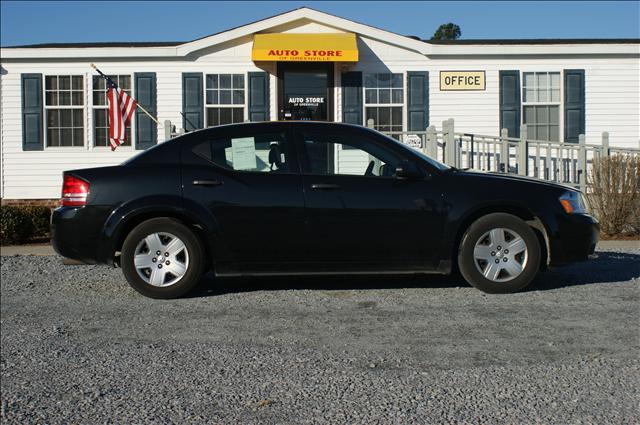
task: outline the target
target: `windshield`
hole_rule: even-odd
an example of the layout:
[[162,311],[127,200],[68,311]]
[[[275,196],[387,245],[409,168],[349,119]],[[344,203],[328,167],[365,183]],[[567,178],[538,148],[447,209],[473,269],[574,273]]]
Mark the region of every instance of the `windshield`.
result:
[[393,142],[400,147],[406,151],[408,151],[415,155],[419,156],[422,159],[427,162],[434,167],[442,171],[450,169],[451,167],[436,160],[415,149],[411,148],[407,146],[395,139],[389,136],[374,130],[370,130],[375,132],[381,134],[388,140]]

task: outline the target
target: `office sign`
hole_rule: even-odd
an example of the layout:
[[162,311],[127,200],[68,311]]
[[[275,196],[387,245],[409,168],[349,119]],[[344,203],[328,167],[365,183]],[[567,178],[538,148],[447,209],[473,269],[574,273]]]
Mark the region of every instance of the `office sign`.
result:
[[486,89],[485,80],[485,71],[440,71],[440,91],[469,91],[484,90]]

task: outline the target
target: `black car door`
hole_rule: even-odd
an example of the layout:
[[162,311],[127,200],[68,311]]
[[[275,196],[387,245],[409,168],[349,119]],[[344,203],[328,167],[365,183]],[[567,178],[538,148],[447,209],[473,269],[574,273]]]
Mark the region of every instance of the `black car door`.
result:
[[206,208],[214,219],[217,227],[215,238],[213,258],[218,273],[281,271],[295,270],[295,264],[304,259],[304,202],[300,176],[291,132],[283,126],[270,126],[266,124],[252,124],[211,130],[194,134],[203,134],[196,140],[184,145],[182,153],[183,172],[182,177],[185,208]]
[[403,161],[416,161],[402,149],[391,149],[385,138],[377,139],[366,130],[344,126],[318,127],[302,125],[296,132],[297,148],[300,158],[306,208],[309,258],[313,261],[312,267],[322,270],[326,267],[343,271],[370,271],[379,270],[402,271],[423,271],[437,267],[440,256],[438,252],[443,233],[444,211],[441,194],[433,179],[402,179],[394,177],[396,166]]

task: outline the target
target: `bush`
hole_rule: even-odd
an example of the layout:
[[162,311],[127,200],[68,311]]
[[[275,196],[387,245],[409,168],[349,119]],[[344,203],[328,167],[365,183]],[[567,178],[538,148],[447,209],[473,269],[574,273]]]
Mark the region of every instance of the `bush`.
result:
[[1,240],[3,245],[21,243],[23,243],[29,239],[33,232],[33,224],[29,217],[25,214],[23,210],[18,207],[8,206],[0,206],[0,230]]
[[640,235],[640,195],[637,200],[636,205],[631,213],[629,222],[630,230],[634,235]]
[[0,207],[0,240],[3,245],[26,243],[35,238],[48,236],[50,229],[50,216],[51,212],[50,208],[41,206],[8,206],[4,205]]
[[51,210],[49,207],[41,206],[26,206],[22,207],[25,213],[30,219],[33,225],[33,238],[44,237],[48,236],[50,232],[50,228]]
[[590,206],[600,223],[602,233],[606,235],[617,235],[628,232],[640,232],[640,217],[638,212],[640,208],[640,157],[628,155],[615,155],[608,157],[594,158],[591,172],[588,176],[589,191],[587,198]]

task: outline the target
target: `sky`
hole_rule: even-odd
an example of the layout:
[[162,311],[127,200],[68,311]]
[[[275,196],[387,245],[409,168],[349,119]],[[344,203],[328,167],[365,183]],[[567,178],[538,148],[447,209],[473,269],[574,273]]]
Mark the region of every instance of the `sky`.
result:
[[617,2],[613,1],[525,2],[479,2],[357,1],[350,2],[316,1],[213,2],[143,1],[139,2],[59,1],[43,2],[0,0],[1,23],[0,45],[5,46],[40,43],[120,41],[187,41],[300,7],[305,6],[401,34],[430,38],[441,23],[454,22],[462,28],[462,39],[495,38],[640,38],[640,1]]

